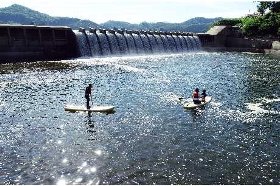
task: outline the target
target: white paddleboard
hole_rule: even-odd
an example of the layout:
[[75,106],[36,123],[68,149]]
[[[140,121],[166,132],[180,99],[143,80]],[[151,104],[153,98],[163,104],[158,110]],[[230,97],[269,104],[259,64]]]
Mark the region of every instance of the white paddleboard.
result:
[[183,107],[187,109],[192,109],[205,105],[210,102],[212,98],[210,96],[206,96],[205,98],[205,102],[201,102],[200,104],[194,104],[193,101],[189,102],[183,104]]
[[88,109],[84,106],[69,105],[65,105],[64,110],[65,108],[65,111],[75,112],[79,111],[90,112],[110,112],[114,110],[114,106],[109,105],[99,106],[92,106],[90,107],[92,108]]

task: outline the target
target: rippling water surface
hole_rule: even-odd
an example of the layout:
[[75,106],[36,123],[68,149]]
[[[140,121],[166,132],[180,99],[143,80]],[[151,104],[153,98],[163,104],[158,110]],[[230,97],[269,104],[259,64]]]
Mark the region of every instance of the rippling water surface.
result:
[[[280,184],[279,171],[280,171],[279,150],[280,89],[279,84],[280,61],[267,56],[236,53],[206,53],[202,52],[173,55],[80,59],[56,62],[48,62],[5,64],[0,65],[0,150],[1,154],[0,167],[0,184]],[[90,116],[86,113],[69,113],[64,111],[63,106],[68,103],[85,104],[84,89],[90,81],[94,86],[94,104],[113,104],[116,108],[116,112],[112,114],[95,113]],[[196,110],[184,110],[177,98],[190,96],[195,87],[206,89],[213,98],[211,102],[203,108]]]

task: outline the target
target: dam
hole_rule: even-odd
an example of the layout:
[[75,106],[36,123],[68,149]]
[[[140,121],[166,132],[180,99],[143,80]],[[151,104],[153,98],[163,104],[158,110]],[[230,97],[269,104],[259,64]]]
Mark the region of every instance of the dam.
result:
[[73,30],[69,27],[24,25],[14,25],[2,24],[0,27],[0,63],[43,60],[61,60],[87,56],[88,57],[101,57],[112,56],[135,55],[149,54],[168,53],[177,53],[197,50],[201,48],[202,44],[198,36],[192,33],[170,32],[154,31],[107,29],[99,29],[89,28],[88,30],[81,28],[78,30]]
[[59,26],[14,25],[4,24],[0,24],[0,63],[18,62],[25,61],[59,60],[70,59],[81,57],[100,57],[117,56],[136,55],[159,54],[167,54],[191,52],[196,50],[217,51],[257,52],[258,53],[272,53],[279,54],[279,42],[269,40],[245,38],[237,27],[223,26],[213,27],[206,33],[173,32],[159,31],[131,30],[120,29],[82,28],[78,30],[73,30],[69,27]]

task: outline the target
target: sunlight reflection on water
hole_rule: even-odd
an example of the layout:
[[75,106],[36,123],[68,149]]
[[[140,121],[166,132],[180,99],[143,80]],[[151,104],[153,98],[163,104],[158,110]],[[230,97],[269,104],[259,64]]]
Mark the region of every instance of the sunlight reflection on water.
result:
[[[279,140],[278,136],[279,128],[279,62],[264,56],[232,53],[201,53],[196,53],[169,55],[79,59],[59,62],[57,70],[51,64],[51,69],[38,64],[21,67],[12,74],[9,70],[0,76],[0,131],[0,139],[2,158],[0,168],[4,176],[0,176],[0,184],[199,184],[279,184],[278,174],[279,170]],[[63,108],[68,102],[84,106],[84,88],[89,82],[93,82],[93,103],[112,105],[116,106],[116,112],[112,114],[95,113],[90,116],[85,112],[73,113],[65,112]],[[214,99],[203,108],[192,110],[184,110],[178,98],[182,97],[187,101],[195,87],[205,88]],[[270,75],[263,78],[268,70]]]

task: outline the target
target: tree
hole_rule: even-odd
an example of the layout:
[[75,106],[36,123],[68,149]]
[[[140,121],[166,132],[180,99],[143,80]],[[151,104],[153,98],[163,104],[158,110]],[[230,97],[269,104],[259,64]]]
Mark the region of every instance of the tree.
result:
[[277,2],[273,2],[273,4],[271,8],[271,12],[276,13],[280,13],[280,2],[279,1]]
[[279,13],[280,11],[280,2],[272,1],[263,1],[258,3],[260,4],[258,5],[257,6],[257,11],[262,15],[264,15],[266,11],[271,11],[273,13]]
[[242,21],[242,30],[245,35],[250,36],[259,35],[261,34],[259,29],[261,25],[261,22],[260,17],[248,17],[250,16],[243,18]]

